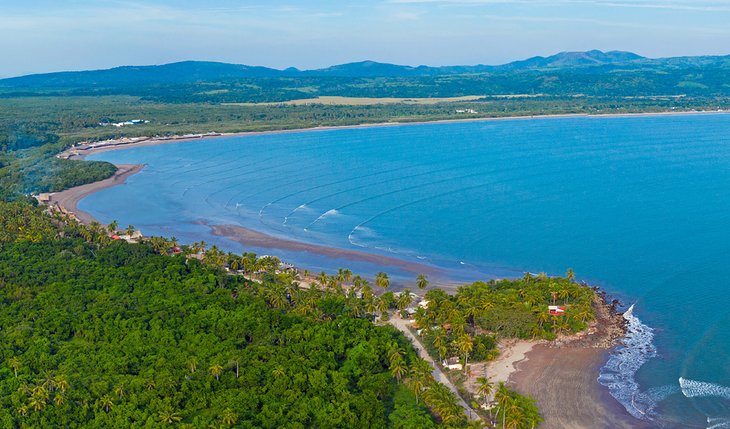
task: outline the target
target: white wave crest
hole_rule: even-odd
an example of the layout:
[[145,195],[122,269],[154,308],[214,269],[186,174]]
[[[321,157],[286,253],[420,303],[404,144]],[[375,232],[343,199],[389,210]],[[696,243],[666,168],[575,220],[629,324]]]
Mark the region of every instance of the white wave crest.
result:
[[718,397],[730,400],[730,387],[723,386],[718,384],[687,379],[680,377],[679,379],[679,383],[682,393],[688,398]]
[[707,417],[707,425],[708,423],[707,429],[730,429],[730,419],[726,418],[719,418]]
[[335,216],[340,214],[340,212],[336,209],[330,209],[322,214],[312,222],[304,228],[306,230],[305,231],[309,229],[314,225],[319,222],[327,218]]
[[377,233],[371,229],[362,225],[358,225],[352,230],[348,236],[348,240],[350,244],[359,247],[366,248],[370,247],[365,244],[361,242],[357,242],[354,236],[358,235],[365,239],[372,239],[377,237]]
[[642,323],[640,319],[633,314],[634,307],[633,305],[622,315],[627,323],[627,332],[622,345],[613,350],[598,379],[600,383],[608,388],[612,396],[622,404],[630,414],[637,418],[645,420],[652,420],[655,413],[656,406],[659,401],[678,391],[677,386],[667,386],[642,392],[635,378],[637,371],[650,359],[656,356],[656,348],[653,343],[654,336],[653,329]]

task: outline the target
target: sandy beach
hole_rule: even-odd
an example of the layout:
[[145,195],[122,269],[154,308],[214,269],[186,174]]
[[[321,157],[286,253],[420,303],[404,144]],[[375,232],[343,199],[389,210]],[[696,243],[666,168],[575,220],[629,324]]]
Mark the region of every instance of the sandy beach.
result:
[[[515,341],[501,344],[502,356],[485,367],[474,368],[475,373],[487,373],[494,383],[504,381],[520,392],[535,398],[545,419],[544,428],[646,428],[654,426],[631,417],[597,380],[600,369],[607,359],[607,354],[623,332],[619,316],[610,313],[605,305],[598,304],[598,320],[584,333],[572,338],[561,338],[552,343],[531,341]],[[422,273],[438,278],[440,271],[430,266],[355,250],[326,247],[274,237],[235,225],[209,225],[213,234],[231,239],[245,246],[303,252],[348,260],[362,261],[385,267],[395,267],[414,274]],[[51,201],[76,214],[84,223],[94,220],[89,214],[79,211],[77,205],[82,198],[101,189],[123,183],[128,177],[142,169],[143,165],[118,165],[118,171],[112,178],[53,194]],[[302,130],[287,130],[229,134],[199,138],[195,140],[211,139],[240,135],[253,135],[352,128],[407,125],[402,123],[388,123],[332,127],[321,127]],[[82,156],[105,151],[180,142],[185,139],[170,140],[149,140],[138,143],[84,150]],[[595,115],[599,117],[655,116],[666,115],[715,114],[719,112],[663,112],[659,113]],[[434,123],[520,119],[532,119],[537,117],[479,118],[429,122]],[[592,117],[582,114],[542,116],[538,118],[573,117]],[[450,290],[453,286],[436,281],[432,283]]]
[[194,141],[205,141],[229,137],[308,132],[348,129],[355,129],[377,127],[454,123],[541,119],[570,118],[608,118],[666,116],[699,115],[708,114],[726,114],[730,113],[725,111],[667,111],[665,112],[624,113],[589,114],[579,113],[544,115],[526,115],[520,116],[486,117],[447,119],[427,121],[395,122],[386,122],[331,126],[321,126],[306,128],[299,128],[259,131],[250,131],[231,133],[216,133],[212,135],[201,134],[188,137],[177,136],[170,138],[140,137],[143,141],[119,144],[122,140],[112,140],[110,146],[97,147],[81,151],[76,151],[72,149],[66,150],[62,154],[70,155],[68,159],[82,159],[91,154],[124,149],[132,147],[143,147]]
[[[521,354],[525,349],[524,344],[516,355],[525,357],[513,363],[517,370],[509,374],[509,384],[521,393],[529,395],[536,399],[545,421],[540,428],[555,429],[611,428],[650,428],[655,426],[634,418],[609,394],[608,390],[596,381],[601,368],[606,362],[608,351],[623,337],[624,327],[623,317],[612,312],[610,306],[597,296],[594,303],[597,319],[587,330],[575,336],[560,338],[552,342],[533,343],[525,353]],[[509,370],[502,370],[502,377]]]
[[518,391],[536,398],[540,410],[546,421],[539,427],[549,429],[620,428],[648,428],[653,426],[631,417],[620,404],[596,380],[601,367],[605,363],[607,350],[603,349],[582,347],[554,348],[540,343],[527,353],[527,359],[517,364],[518,370],[510,379],[511,385]]
[[49,206],[56,204],[67,211],[72,213],[82,222],[87,224],[96,220],[94,217],[87,213],[78,209],[77,205],[80,200],[89,195],[106,188],[122,184],[131,176],[142,170],[145,166],[142,164],[118,164],[116,173],[113,176],[104,180],[76,187],[63,191],[51,194],[49,202]]
[[[521,393],[529,395],[536,399],[545,421],[541,426],[548,429],[569,428],[649,428],[654,426],[631,417],[597,380],[600,369],[605,362],[609,350],[623,333],[622,318],[614,314],[597,297],[596,308],[599,318],[583,333],[572,337],[560,338],[554,342],[515,340],[500,343],[501,356],[487,365],[474,365],[471,372],[480,375],[487,374],[494,383],[505,382]],[[433,267],[380,255],[346,249],[339,249],[277,238],[235,225],[210,225],[213,234],[226,237],[247,246],[306,252],[334,258],[367,262],[385,267],[392,266],[415,274],[422,273],[439,278],[440,271]],[[145,165],[133,164],[122,164],[112,178],[52,194],[49,204],[56,204],[75,214],[80,221],[87,223],[95,220],[91,215],[78,209],[77,204],[83,198],[102,189],[122,184],[132,175],[140,171]],[[453,288],[454,284],[435,282],[437,286],[447,289]]]

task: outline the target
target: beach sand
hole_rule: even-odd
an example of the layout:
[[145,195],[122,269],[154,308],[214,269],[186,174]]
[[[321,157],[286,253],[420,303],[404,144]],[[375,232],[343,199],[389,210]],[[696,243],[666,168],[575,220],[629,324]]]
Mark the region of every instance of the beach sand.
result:
[[421,274],[438,277],[443,273],[440,269],[427,265],[403,260],[382,255],[347,249],[342,249],[312,244],[275,237],[236,225],[210,225],[211,230],[214,235],[225,237],[237,242],[247,247],[254,247],[270,249],[278,249],[288,251],[305,252],[324,256],[332,258],[371,263],[383,267],[395,267],[416,275]]
[[532,396],[537,400],[538,406],[545,421],[540,427],[545,429],[626,428],[649,428],[653,426],[632,417],[597,381],[598,372],[605,362],[607,353],[605,349],[581,347],[553,348],[540,343],[527,353],[527,359],[517,364],[518,371],[511,376],[510,383],[518,392]]
[[517,371],[517,364],[527,359],[527,354],[531,352],[540,342],[536,341],[520,340],[508,340],[499,344],[500,354],[498,358],[483,365],[477,369],[475,364],[472,367],[472,371],[476,373],[486,373],[490,380],[497,385],[500,382],[508,383],[511,375]]
[[[623,332],[617,321],[606,321],[606,314],[599,314],[599,321],[584,334],[571,339],[565,338],[549,344],[526,341],[503,345],[502,356],[485,369],[493,382],[505,381],[518,391],[535,398],[545,419],[540,428],[647,428],[655,426],[631,417],[597,380],[600,369],[607,358],[608,351]],[[214,234],[227,237],[246,246],[304,252],[335,258],[367,262],[385,267],[392,266],[409,272],[438,276],[438,270],[434,267],[354,250],[332,248],[293,241],[270,236],[235,225],[210,225]],[[76,214],[84,223],[94,220],[89,214],[78,211],[77,204],[79,200],[101,189],[123,183],[128,177],[142,169],[143,165],[118,165],[119,170],[112,178],[53,194],[51,201]],[[94,153],[127,148],[180,142],[184,140],[149,140],[141,143],[87,150],[81,157]],[[221,136],[264,134],[344,128],[357,128],[405,124],[390,123],[340,127],[322,127],[305,130],[291,130],[230,134]],[[719,112],[668,112],[662,113],[606,115],[596,115],[596,117],[608,117],[679,115],[714,113]],[[516,119],[530,119],[530,117],[511,118],[481,118],[435,122],[480,121]],[[591,117],[588,115],[557,115],[549,117]],[[453,284],[432,284],[452,290]],[[472,369],[483,376],[484,367]],[[605,307],[598,312],[605,313]]]
[[516,371],[509,375],[509,384],[519,392],[535,398],[545,421],[540,427],[550,429],[607,428],[650,428],[655,426],[637,419],[630,415],[597,380],[601,368],[606,362],[609,350],[619,342],[625,331],[625,322],[622,316],[614,312],[612,306],[605,302],[605,295],[597,292],[594,301],[596,320],[584,331],[576,335],[534,345],[525,355],[525,359],[516,363]]
[[57,204],[65,210],[74,214],[79,221],[87,224],[97,220],[91,215],[78,209],[78,202],[85,197],[106,188],[118,185],[123,183],[131,176],[142,170],[144,164],[116,164],[117,170],[113,176],[104,180],[76,187],[63,191],[51,194],[50,198],[49,205]]
[[[307,128],[278,129],[258,131],[247,131],[228,133],[217,133],[213,135],[197,135],[189,137],[180,137],[160,139],[153,137],[142,137],[142,141],[130,143],[104,146],[81,151],[77,151],[72,148],[62,153],[71,155],[68,159],[83,159],[90,154],[126,149],[132,147],[143,147],[178,143],[197,140],[204,141],[228,137],[307,132],[393,126],[440,124],[468,122],[482,122],[516,120],[569,118],[608,118],[664,116],[699,115],[708,114],[726,114],[730,113],[726,111],[666,111],[662,112],[624,113],[589,114],[585,113],[574,113],[539,115],[505,116],[492,116],[469,118],[439,119],[430,121],[422,121],[416,120],[412,121],[367,123],[352,125],[318,126]],[[123,139],[112,141],[112,143],[120,143]]]
[[536,340],[504,340],[499,343],[500,356],[490,362],[471,365],[469,379],[465,385],[474,395],[478,388],[477,377],[486,376],[496,385],[502,381],[520,393],[534,397],[545,421],[539,428],[558,429],[611,428],[650,428],[656,426],[633,418],[597,380],[601,367],[605,364],[609,350],[624,336],[625,324],[623,317],[613,311],[611,304],[606,303],[605,293],[595,291],[594,306],[597,318],[583,332],[569,336],[561,336],[554,341]]

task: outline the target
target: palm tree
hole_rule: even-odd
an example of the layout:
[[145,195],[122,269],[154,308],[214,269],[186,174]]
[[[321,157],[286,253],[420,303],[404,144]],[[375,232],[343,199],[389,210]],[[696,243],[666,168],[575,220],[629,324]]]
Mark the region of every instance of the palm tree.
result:
[[417,287],[421,290],[425,289],[428,286],[429,282],[427,278],[424,274],[419,274],[417,277],[416,281]]
[[456,340],[455,345],[460,352],[461,352],[464,357],[464,371],[466,374],[467,370],[468,357],[473,348],[473,343],[471,337],[467,334],[463,334]]
[[477,380],[478,385],[477,388],[477,394],[483,398],[485,406],[487,404],[490,397],[494,389],[494,383],[490,381],[489,377],[478,377]]
[[221,417],[222,422],[227,425],[232,426],[237,422],[237,416],[232,410],[227,408],[223,412],[222,416]]
[[112,399],[109,395],[105,395],[100,401],[100,406],[107,414],[113,408],[114,404]]
[[503,424],[506,423],[506,429],[518,429],[523,421],[524,415],[521,408],[518,404],[513,402],[508,406],[508,410],[509,414],[506,415]]
[[506,415],[506,411],[508,407],[512,401],[509,391],[504,382],[499,382],[497,389],[494,396],[494,399],[497,403],[498,408],[497,411],[497,417],[501,409],[503,413],[502,422],[503,429],[505,425]]
[[276,378],[283,378],[286,374],[285,369],[281,366],[277,366],[272,372],[272,376],[273,376]]
[[378,272],[375,278],[375,282],[376,286],[386,289],[389,287],[390,281],[388,275],[384,272]]
[[371,285],[365,280],[363,280],[361,286],[362,298],[368,300],[366,299],[370,299],[373,295],[373,291]]
[[533,278],[532,274],[529,272],[525,272],[524,277],[523,275],[522,281],[527,285],[528,285],[532,282]]
[[29,403],[28,403],[32,409],[36,411],[40,411],[44,409],[46,405],[45,401],[39,398],[32,397],[29,401]]
[[126,233],[131,237],[134,234],[135,228],[133,225],[129,224],[126,229]]
[[125,396],[125,392],[123,387],[121,386],[117,386],[114,390],[115,393],[120,400]]
[[54,402],[56,406],[61,406],[65,403],[65,399],[63,395],[61,393],[57,393],[54,397]]
[[582,308],[581,310],[576,316],[581,318],[581,320],[584,324],[587,320],[593,320],[595,317],[594,313],[589,309],[587,308]]
[[209,369],[210,369],[211,376],[212,374],[218,381],[223,369],[223,367],[222,366],[217,364],[213,364]]
[[342,273],[343,280],[345,283],[349,283],[352,279],[353,278],[353,274],[351,270],[349,269],[344,269]]
[[397,304],[398,309],[402,311],[403,310],[409,306],[412,302],[413,301],[410,290],[406,288],[400,294],[398,299]]
[[26,405],[22,405],[18,407],[17,412],[18,414],[22,416],[26,416],[28,411],[28,406]]
[[439,329],[434,333],[433,342],[434,347],[436,348],[439,354],[440,359],[443,360],[445,357],[447,351],[446,342],[446,335],[444,329]]
[[409,386],[414,392],[417,404],[423,391],[429,384],[433,382],[433,376],[432,372],[433,370],[430,364],[422,358],[417,358],[412,364],[410,371]]
[[566,287],[567,288],[563,288],[558,292],[558,296],[562,299],[564,299],[564,304],[566,304],[568,303],[568,299],[570,296],[570,290]]
[[181,421],[182,419],[179,415],[179,414],[169,409],[168,409],[159,413],[159,418],[162,423],[166,423],[169,424]]
[[490,297],[486,297],[481,300],[480,307],[481,310],[487,312],[493,309],[494,309],[495,305],[489,298]]
[[567,272],[566,273],[566,279],[571,283],[573,282],[575,278],[575,274],[572,268],[568,268]]
[[400,383],[401,379],[407,372],[406,365],[404,359],[400,355],[396,354],[393,358],[390,359],[389,366],[391,373],[396,380]]
[[197,359],[193,357],[188,361],[188,365],[191,373],[195,373],[197,369]]
[[550,316],[548,312],[544,311],[539,311],[536,316],[539,324],[540,328],[542,328],[544,324],[550,320]]
[[375,300],[376,299],[369,299],[366,304],[365,309],[366,313],[367,313],[374,316],[378,311],[378,306]]
[[8,362],[11,369],[13,369],[15,377],[16,379],[18,376],[18,372],[22,367],[22,363],[19,358],[15,357],[11,357]]
[[112,221],[112,222],[108,224],[107,228],[109,233],[115,233],[118,227],[118,222],[115,220]]
[[56,386],[55,385],[55,380],[53,376],[50,372],[46,371],[44,375],[43,384],[43,385],[48,391],[53,392]]
[[65,376],[61,375],[60,375],[55,378],[54,383],[57,389],[64,393],[69,389],[70,385]]

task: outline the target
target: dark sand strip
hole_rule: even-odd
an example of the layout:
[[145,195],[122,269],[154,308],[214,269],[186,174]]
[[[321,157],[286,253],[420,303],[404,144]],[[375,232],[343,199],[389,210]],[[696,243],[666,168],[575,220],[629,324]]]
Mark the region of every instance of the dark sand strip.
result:
[[440,269],[423,264],[416,263],[382,255],[347,249],[342,249],[294,241],[275,237],[235,225],[210,225],[211,230],[214,235],[225,237],[237,242],[245,246],[272,249],[278,249],[288,251],[305,252],[333,258],[371,263],[383,267],[396,267],[413,274],[438,275],[443,274]]

